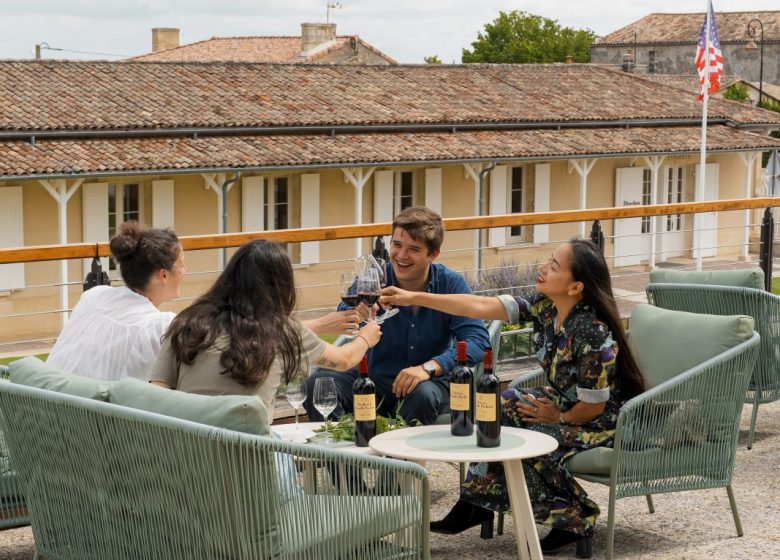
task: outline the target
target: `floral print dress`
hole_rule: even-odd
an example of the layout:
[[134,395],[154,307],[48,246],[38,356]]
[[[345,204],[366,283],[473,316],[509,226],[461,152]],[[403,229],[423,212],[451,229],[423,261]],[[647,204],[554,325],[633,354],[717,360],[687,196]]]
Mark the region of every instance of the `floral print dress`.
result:
[[[536,522],[585,536],[592,536],[595,522],[600,510],[565,467],[564,463],[576,453],[599,446],[611,446],[621,404],[615,386],[615,365],[618,348],[607,325],[598,319],[592,307],[582,301],[573,308],[557,331],[555,327],[556,311],[550,299],[538,294],[528,300],[499,295],[512,323],[531,320],[534,327],[534,342],[538,350],[538,359],[550,382],[549,386],[530,389],[506,389],[501,394],[502,424],[542,432],[556,439],[559,445],[553,453],[523,461],[523,467]],[[604,412],[593,420],[583,424],[539,423],[524,423],[516,407],[517,398],[529,393],[552,400],[564,413],[579,401],[594,403],[606,402]],[[470,465],[466,480],[461,487],[461,496],[464,500],[495,511],[509,511],[509,505],[502,463],[479,463]]]

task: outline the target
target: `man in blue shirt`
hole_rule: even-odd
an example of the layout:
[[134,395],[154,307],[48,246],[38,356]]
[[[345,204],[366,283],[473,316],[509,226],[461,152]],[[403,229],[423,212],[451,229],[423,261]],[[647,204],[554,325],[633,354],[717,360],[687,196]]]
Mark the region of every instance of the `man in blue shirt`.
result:
[[[433,424],[438,415],[449,411],[449,372],[456,363],[455,340],[467,341],[469,366],[477,364],[490,344],[489,336],[482,321],[447,314],[425,308],[401,307],[399,313],[382,324],[382,337],[379,343],[368,352],[370,378],[375,384],[379,415],[393,417],[398,403],[402,399],[400,413],[407,422],[417,420],[423,424]],[[444,234],[443,224],[439,215],[425,207],[411,207],[401,212],[393,222],[393,233],[389,251],[390,263],[387,273],[387,284],[411,291],[424,291],[443,294],[472,293],[463,277],[445,266],[432,262],[439,256]],[[337,417],[345,412],[352,413],[352,386],[357,376],[356,370],[341,372],[319,369],[307,379],[308,398],[304,406],[311,421],[321,421],[322,417],[312,404],[316,378],[333,376],[339,395],[339,404],[333,416]]]

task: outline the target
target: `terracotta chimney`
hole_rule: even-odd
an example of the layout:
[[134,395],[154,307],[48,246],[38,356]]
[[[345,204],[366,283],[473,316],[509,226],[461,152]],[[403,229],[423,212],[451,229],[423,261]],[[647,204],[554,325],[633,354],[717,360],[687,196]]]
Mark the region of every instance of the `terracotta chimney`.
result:
[[152,28],[152,52],[156,52],[175,48],[179,46],[179,38],[180,30],[177,28]]
[[564,63],[567,64],[571,64],[573,63],[573,59],[572,55],[568,54],[565,56]]
[[326,23],[301,23],[302,30],[301,37],[301,52],[305,53],[322,44],[336,39],[336,24]]

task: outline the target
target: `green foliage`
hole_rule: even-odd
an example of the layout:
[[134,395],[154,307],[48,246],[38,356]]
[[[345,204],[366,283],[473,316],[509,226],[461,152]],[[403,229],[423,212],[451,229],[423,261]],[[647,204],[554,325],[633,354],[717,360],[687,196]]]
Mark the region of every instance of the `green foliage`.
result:
[[566,55],[571,55],[574,62],[590,62],[590,46],[597,36],[590,29],[580,30],[568,27],[562,27],[554,20],[517,10],[508,13],[500,12],[499,17],[492,22],[485,25],[484,33],[479,33],[476,41],[472,42],[472,50],[463,49],[462,62],[467,63],[540,63],[563,62]]
[[433,56],[424,57],[424,60],[426,64],[442,64],[442,62],[438,55],[431,55]]
[[732,100],[744,103],[749,100],[749,96],[746,84],[740,83],[735,83],[730,85],[725,89],[722,96],[726,99]]
[[[355,422],[352,414],[345,414],[335,423],[329,420],[326,421],[323,426],[312,430],[317,434],[316,439],[323,439],[326,425],[331,436],[335,441],[355,441]],[[400,414],[400,408],[403,401],[399,401],[395,411],[395,417],[393,421],[387,417],[377,414],[376,421],[376,433],[380,434],[385,432],[408,427],[409,425]],[[419,422],[415,421],[411,425],[419,425]]]
[[[0,358],[0,365],[7,365],[26,356],[15,356],[13,357]],[[44,354],[39,354],[35,356],[45,362],[48,356],[48,352]]]

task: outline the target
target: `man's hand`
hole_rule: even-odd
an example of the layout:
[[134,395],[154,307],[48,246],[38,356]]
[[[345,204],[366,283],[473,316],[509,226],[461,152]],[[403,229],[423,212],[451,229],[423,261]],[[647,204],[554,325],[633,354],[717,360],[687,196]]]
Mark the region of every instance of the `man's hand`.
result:
[[415,366],[401,370],[395,379],[392,387],[392,391],[397,398],[402,398],[408,396],[417,386],[421,382],[429,379],[428,373],[420,366]]

